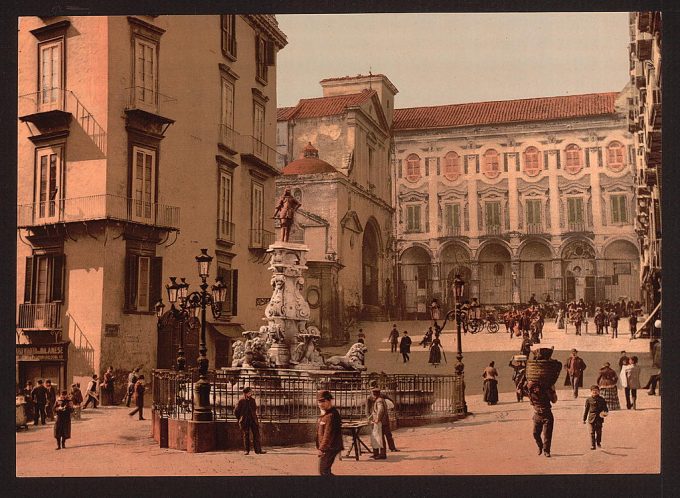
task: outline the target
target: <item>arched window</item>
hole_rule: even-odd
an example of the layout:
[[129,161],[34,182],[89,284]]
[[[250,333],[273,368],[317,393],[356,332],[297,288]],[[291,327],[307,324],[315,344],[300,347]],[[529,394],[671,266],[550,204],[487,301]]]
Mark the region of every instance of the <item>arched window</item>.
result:
[[534,279],[544,279],[545,277],[545,268],[543,263],[535,263],[534,266]]
[[496,178],[500,173],[499,159],[499,155],[497,151],[493,149],[490,149],[485,152],[483,159],[483,168],[482,173],[488,178]]
[[444,160],[444,175],[447,179],[451,181],[455,181],[460,175],[460,156],[456,152],[450,151],[445,155]]
[[540,153],[537,148],[532,146],[527,148],[524,153],[524,171],[527,175],[532,176],[536,176],[540,172],[541,168]]
[[421,174],[420,159],[418,155],[412,154],[407,157],[406,162],[406,177],[408,181],[414,182],[421,178]]
[[494,266],[494,276],[498,277],[502,277],[504,274],[504,267],[503,263],[496,263]]
[[615,172],[619,172],[623,169],[625,165],[624,152],[624,147],[620,142],[616,141],[612,141],[607,148],[607,167],[611,170]]
[[581,148],[575,144],[571,144],[566,147],[565,151],[566,155],[566,162],[565,169],[568,173],[575,174],[581,171],[582,167]]

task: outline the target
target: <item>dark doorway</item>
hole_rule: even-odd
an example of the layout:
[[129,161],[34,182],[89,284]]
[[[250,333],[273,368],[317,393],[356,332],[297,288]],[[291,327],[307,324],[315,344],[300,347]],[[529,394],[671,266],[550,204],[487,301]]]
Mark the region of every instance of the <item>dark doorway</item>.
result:
[[[168,318],[162,327],[158,329],[157,356],[157,368],[162,369],[171,369],[175,368],[179,343],[180,324]],[[184,324],[184,355],[187,368],[196,367],[197,365],[199,337],[199,329],[200,325],[199,321],[194,319],[189,322]]]
[[379,305],[379,296],[378,291],[379,281],[379,272],[378,265],[380,249],[379,244],[378,235],[374,226],[372,223],[367,223],[364,232],[362,250],[362,274],[363,292],[362,301],[364,305]]

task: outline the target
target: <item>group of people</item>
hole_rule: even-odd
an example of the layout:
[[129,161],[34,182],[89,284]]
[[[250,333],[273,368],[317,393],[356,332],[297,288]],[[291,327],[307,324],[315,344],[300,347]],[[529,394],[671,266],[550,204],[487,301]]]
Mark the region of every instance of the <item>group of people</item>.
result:
[[[317,421],[316,446],[318,453],[318,466],[320,475],[332,475],[331,468],[337,456],[344,448],[342,433],[342,419],[340,413],[333,404],[333,394],[328,390],[322,390],[317,393],[317,403],[321,413]],[[401,451],[396,448],[390,425],[389,405],[394,403],[389,397],[383,394],[377,385],[373,385],[367,403],[368,421],[371,428],[371,445],[373,453],[370,458],[377,460],[387,459],[387,448],[394,452]],[[251,441],[256,454],[263,454],[268,453],[262,449],[259,427],[258,407],[251,388],[247,386],[242,389],[243,396],[234,408],[234,414],[242,434],[243,451],[245,455],[250,455]]]
[[406,330],[403,331],[401,339],[396,324],[393,324],[393,327],[389,334],[388,339],[391,345],[391,352],[396,352],[398,347],[403,359],[403,363],[406,363],[410,361],[410,349],[412,341]]
[[511,339],[515,336],[520,337],[529,336],[534,344],[540,343],[540,341],[543,337],[543,329],[545,321],[545,311],[542,305],[532,304],[523,309],[512,309],[505,312],[502,316],[506,331]]

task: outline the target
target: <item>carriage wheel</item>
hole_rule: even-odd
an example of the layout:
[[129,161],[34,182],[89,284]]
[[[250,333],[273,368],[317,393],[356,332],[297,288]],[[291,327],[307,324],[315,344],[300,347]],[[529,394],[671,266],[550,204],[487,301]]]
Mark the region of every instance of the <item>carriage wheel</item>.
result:
[[487,326],[489,333],[494,333],[498,332],[499,328],[499,326],[497,322],[488,322]]
[[480,321],[476,319],[473,319],[468,322],[468,329],[472,334],[477,333],[480,329]]

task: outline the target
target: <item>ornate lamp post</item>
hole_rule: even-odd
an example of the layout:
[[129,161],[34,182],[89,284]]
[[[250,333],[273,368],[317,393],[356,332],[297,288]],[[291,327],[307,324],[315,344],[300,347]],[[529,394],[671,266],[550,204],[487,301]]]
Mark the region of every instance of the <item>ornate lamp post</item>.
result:
[[[201,330],[198,362],[199,378],[194,387],[196,401],[193,412],[193,421],[212,421],[212,413],[209,402],[210,390],[210,384],[207,379],[208,365],[206,339],[206,310],[209,306],[214,317],[217,318],[221,315],[222,305],[226,298],[226,286],[218,276],[209,294],[207,279],[209,275],[210,265],[213,258],[207,254],[207,249],[201,249],[201,254],[195,258],[198,265],[198,272],[201,279],[200,291],[188,292],[189,285],[183,277],[180,284],[176,284],[176,277],[170,277],[171,284],[166,286],[168,298],[172,305],[171,310],[173,317],[181,323],[180,342],[178,350],[177,369],[181,371],[185,366],[183,347],[183,323],[193,317],[197,317],[200,311]],[[164,306],[160,300],[155,307],[160,324]],[[174,307],[178,301],[179,308]]]
[[465,282],[458,273],[453,281],[454,301],[454,309],[449,311],[446,315],[442,328],[443,331],[449,319],[453,318],[456,324],[457,342],[457,363],[454,368],[456,372],[461,378],[460,386],[461,390],[460,394],[462,402],[462,409],[463,413],[467,414],[467,406],[465,401],[463,376],[464,372],[464,365],[462,362],[463,357],[461,335],[461,323],[463,318],[460,312],[460,308],[464,291]]

